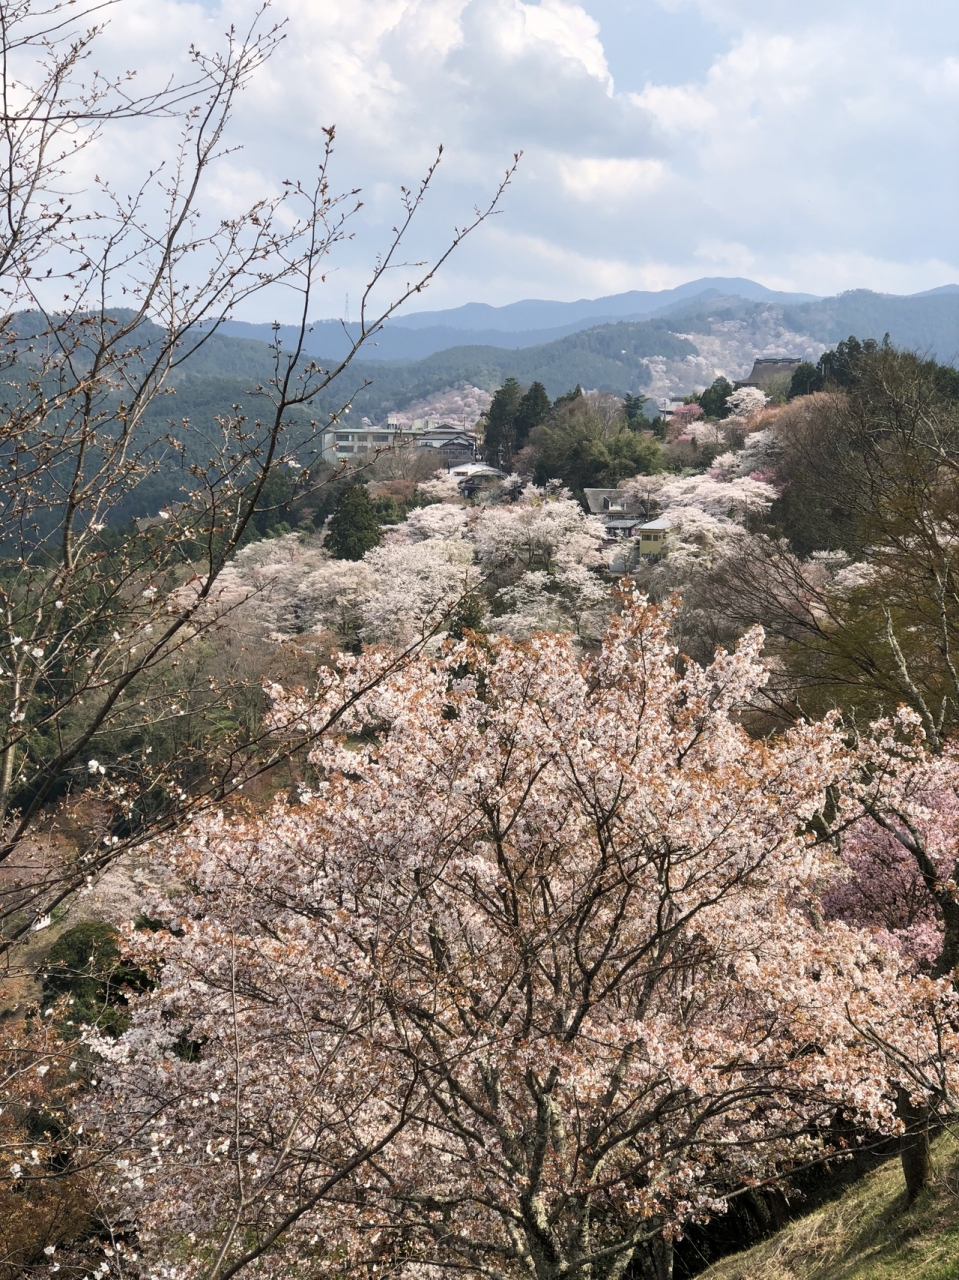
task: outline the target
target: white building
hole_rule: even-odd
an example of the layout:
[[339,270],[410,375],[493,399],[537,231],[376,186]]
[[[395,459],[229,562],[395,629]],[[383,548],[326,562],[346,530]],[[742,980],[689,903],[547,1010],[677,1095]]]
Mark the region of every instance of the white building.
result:
[[474,433],[462,427],[440,422],[432,417],[417,419],[405,424],[395,415],[389,415],[385,426],[373,427],[366,418],[355,428],[343,419],[324,433],[322,453],[324,460],[334,462],[394,447],[411,447],[417,450],[429,450],[435,454],[438,464],[449,467],[474,461],[476,450],[476,441]]

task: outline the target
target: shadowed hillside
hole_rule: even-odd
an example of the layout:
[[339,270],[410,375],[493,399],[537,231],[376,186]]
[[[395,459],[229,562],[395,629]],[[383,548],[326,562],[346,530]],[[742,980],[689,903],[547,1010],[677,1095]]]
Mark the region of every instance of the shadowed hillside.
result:
[[955,1140],[944,1136],[935,1147],[936,1174],[932,1184],[911,1207],[905,1207],[902,1176],[898,1160],[893,1160],[855,1185],[838,1200],[793,1223],[773,1237],[747,1251],[728,1258],[700,1273],[704,1280],[954,1280],[959,1274],[959,1153]]

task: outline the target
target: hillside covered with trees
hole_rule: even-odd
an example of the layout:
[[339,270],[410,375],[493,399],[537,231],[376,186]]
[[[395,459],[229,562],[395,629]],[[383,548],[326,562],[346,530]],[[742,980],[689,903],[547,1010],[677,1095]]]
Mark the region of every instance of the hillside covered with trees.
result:
[[[7,1148],[10,1205],[30,1207],[33,1235],[16,1226],[10,1247],[48,1249],[81,1268],[121,1206],[130,1247],[158,1260],[186,1255],[195,1275],[215,1248],[229,1267],[272,1274],[306,1259],[350,1271],[374,1255],[469,1270],[491,1253],[518,1276],[546,1235],[555,1276],[584,1257],[625,1259],[636,1276],[688,1275],[776,1223],[776,1199],[818,1167],[837,1191],[881,1160],[900,1155],[907,1201],[925,1193],[930,1136],[953,1115],[959,920],[949,887],[956,814],[953,534],[948,459],[959,450],[959,390],[953,370],[886,345],[848,340],[796,379],[790,401],[771,407],[759,391],[714,388],[664,422],[648,424],[631,399],[506,382],[493,398],[485,430],[510,452],[511,479],[466,498],[453,478],[398,477],[387,452],[335,491],[327,532],[274,533],[230,551],[210,591],[189,571],[194,551],[153,543],[149,585],[110,606],[115,636],[98,687],[126,678],[116,660],[172,609],[190,622],[129,685],[150,716],[85,709],[91,685],[67,689],[54,635],[42,620],[15,649],[43,671],[11,715],[8,749],[20,798],[38,762],[68,782],[36,803],[81,827],[97,812],[101,870],[152,836],[138,924],[61,925],[39,1003],[51,1016],[11,1024]],[[669,527],[666,555],[636,562],[626,583],[610,574],[607,533],[564,485],[612,489]],[[43,729],[50,716],[87,734],[81,766],[64,776]],[[207,808],[225,768],[249,799]],[[60,1118],[37,1139],[22,1125],[37,1104]],[[24,918],[25,884],[10,899],[10,928]],[[32,1140],[41,1172],[23,1178]]]
[[[358,307],[362,325],[335,360],[310,354],[307,322],[357,206],[331,183],[332,128],[315,175],[224,211],[221,169],[237,97],[284,38],[263,16],[154,90],[96,72],[103,33],[85,14],[22,0],[0,22],[6,232],[0,249],[0,955],[0,1280],[355,1280],[668,1280],[741,1271],[727,1255],[758,1242],[764,1268],[770,1231],[842,1191],[862,1206],[895,1183],[887,1214],[921,1238],[950,1223],[932,1161],[959,1118],[959,375],[953,366],[865,332],[825,347],[813,338],[779,401],[720,372],[714,353],[785,343],[784,314],[823,303],[750,296],[728,316],[612,318],[537,346],[439,351],[420,363],[363,362],[364,348],[499,205],[519,157],[469,218],[390,294],[440,161],[400,194],[394,228]],[[333,465],[320,456],[325,428],[442,390],[466,376],[492,393],[479,425],[486,464],[447,470],[395,437]],[[76,209],[61,193],[88,146],[129,120],[144,120],[177,163],[140,155],[139,198],[125,203],[105,181]],[[225,332],[222,321],[283,290],[302,322],[271,345]],[[652,420],[643,413],[648,386],[687,390]]]

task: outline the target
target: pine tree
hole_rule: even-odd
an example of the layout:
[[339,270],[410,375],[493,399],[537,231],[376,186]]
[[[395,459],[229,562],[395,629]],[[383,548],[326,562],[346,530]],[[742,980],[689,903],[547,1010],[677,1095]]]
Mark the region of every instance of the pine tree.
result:
[[362,559],[366,552],[380,543],[382,534],[376,512],[365,486],[352,482],[341,494],[331,517],[324,545],[334,558],[355,561]]
[[728,416],[730,411],[726,403],[726,398],[733,393],[733,387],[726,377],[720,376],[695,399],[704,410],[705,418],[722,419]]
[[541,382],[535,381],[528,389],[520,401],[516,412],[514,424],[515,445],[517,452],[527,444],[532,430],[543,423],[549,414],[551,407],[551,403],[545,388]]
[[515,421],[522,398],[522,390],[516,378],[509,377],[494,394],[490,407],[487,411],[484,441],[486,461],[493,466],[508,466],[516,449]]

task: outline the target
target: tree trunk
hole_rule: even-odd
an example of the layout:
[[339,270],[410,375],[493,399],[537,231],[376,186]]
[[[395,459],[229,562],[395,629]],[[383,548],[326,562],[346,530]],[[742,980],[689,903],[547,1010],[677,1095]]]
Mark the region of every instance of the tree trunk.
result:
[[897,1100],[897,1114],[907,1127],[900,1140],[900,1155],[907,1195],[907,1203],[911,1204],[928,1184],[931,1172],[929,1129],[929,1110],[926,1106],[913,1104],[907,1090],[900,1087]]
[[672,1240],[664,1237],[657,1237],[649,1243],[650,1273],[652,1280],[672,1280],[673,1274],[673,1266],[674,1248]]
[[[951,977],[956,982],[955,972],[959,964],[959,904],[952,899],[951,894],[940,893],[935,896],[943,918],[943,939],[939,956],[933,971],[934,977]],[[952,879],[959,868],[958,861],[952,872]]]

